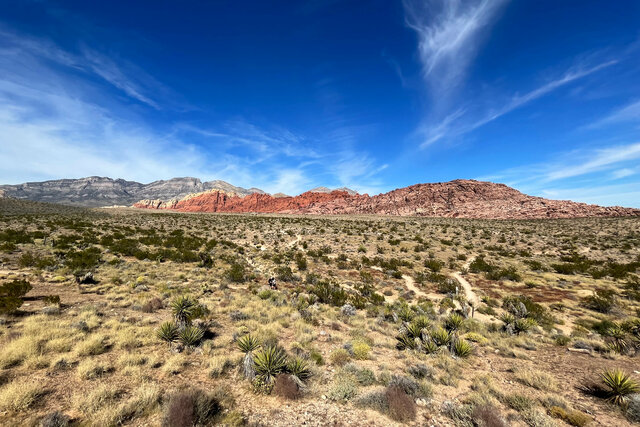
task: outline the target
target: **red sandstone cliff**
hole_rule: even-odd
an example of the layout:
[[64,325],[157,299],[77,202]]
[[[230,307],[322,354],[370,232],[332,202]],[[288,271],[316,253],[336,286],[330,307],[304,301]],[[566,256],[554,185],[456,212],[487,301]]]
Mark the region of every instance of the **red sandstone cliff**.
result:
[[371,197],[367,195],[351,194],[345,191],[334,191],[329,193],[307,192],[295,197],[274,197],[270,195],[254,193],[244,197],[215,191],[189,196],[181,200],[173,200],[168,202],[144,200],[133,205],[138,208],[159,209],[169,209],[185,212],[236,212],[318,214],[367,214],[498,219],[570,218],[579,217],[610,216],[640,216],[640,210],[620,207],[604,207],[568,201],[550,200],[526,195],[505,185],[471,180],[456,180],[451,182],[414,185]]

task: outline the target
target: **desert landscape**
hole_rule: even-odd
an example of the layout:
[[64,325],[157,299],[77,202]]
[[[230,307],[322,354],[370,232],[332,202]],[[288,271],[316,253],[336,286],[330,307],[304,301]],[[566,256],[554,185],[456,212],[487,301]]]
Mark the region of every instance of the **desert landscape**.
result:
[[129,208],[90,209],[7,198],[0,199],[1,300],[0,349],[0,425],[368,425],[535,426],[632,425],[640,420],[637,383],[640,336],[640,221],[639,217],[503,220],[365,215],[328,215],[195,213]]
[[403,427],[628,427],[640,425],[640,1],[468,0],[124,1],[0,0],[0,427]]

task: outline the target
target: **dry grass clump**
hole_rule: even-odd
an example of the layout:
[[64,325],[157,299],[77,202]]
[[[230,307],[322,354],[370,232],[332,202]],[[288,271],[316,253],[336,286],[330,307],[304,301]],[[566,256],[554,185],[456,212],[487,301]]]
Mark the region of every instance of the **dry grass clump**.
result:
[[112,403],[101,409],[93,415],[91,421],[93,426],[116,426],[121,425],[132,419],[139,418],[149,414],[158,406],[161,400],[161,392],[159,387],[154,384],[143,384],[134,390],[125,401],[117,403]]
[[234,365],[234,360],[230,356],[226,355],[219,355],[212,357],[209,361],[209,375],[213,378],[218,377],[222,375],[232,369]]
[[338,366],[342,366],[346,364],[351,358],[350,354],[349,353],[346,349],[340,348],[335,350],[331,353],[330,358],[332,364]]
[[74,407],[82,413],[88,423],[93,426],[113,426],[120,425],[129,420],[148,414],[161,402],[161,391],[157,385],[145,383],[139,386],[129,394],[118,388],[108,384],[101,385],[85,394],[78,395],[74,401]]
[[175,375],[180,373],[187,366],[188,362],[185,356],[180,354],[181,355],[175,355],[169,358],[162,367],[162,371],[166,374],[171,375]]
[[0,350],[0,369],[4,369],[21,364],[28,358],[40,354],[42,347],[42,341],[34,337],[28,336],[24,336],[8,342],[7,344],[4,344],[2,350]]
[[83,359],[78,365],[76,370],[77,374],[80,378],[90,380],[98,378],[111,371],[112,367],[104,362],[92,359]]
[[107,337],[101,334],[96,334],[90,336],[83,341],[79,342],[75,347],[75,351],[78,356],[89,356],[98,355],[104,353],[107,349]]
[[86,416],[91,416],[108,405],[118,400],[123,393],[121,390],[110,385],[103,384],[91,389],[86,393],[77,394],[74,400],[74,408]]
[[17,379],[5,385],[0,388],[0,411],[23,411],[30,408],[36,404],[39,398],[46,393],[41,384],[33,380],[21,379]]
[[517,381],[523,384],[536,389],[546,391],[555,391],[558,389],[558,385],[555,379],[550,375],[541,371],[529,369],[523,370],[516,370],[514,375]]

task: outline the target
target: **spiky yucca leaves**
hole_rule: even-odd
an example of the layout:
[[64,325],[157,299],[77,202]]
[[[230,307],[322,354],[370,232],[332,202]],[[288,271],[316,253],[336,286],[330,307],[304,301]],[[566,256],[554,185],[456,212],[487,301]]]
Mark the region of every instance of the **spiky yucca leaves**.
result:
[[307,380],[311,375],[311,371],[308,362],[304,359],[298,357],[294,357],[289,360],[287,364],[286,370],[296,379],[300,382]]
[[515,316],[509,313],[503,313],[500,317],[500,319],[505,325],[506,326],[512,325],[515,321]]
[[424,315],[420,315],[413,319],[412,323],[421,329],[424,329],[429,327],[431,323],[430,319]]
[[472,354],[473,346],[467,341],[463,339],[457,339],[453,342],[452,349],[453,353],[457,356],[463,358],[465,358]]
[[423,328],[420,324],[414,323],[412,322],[406,326],[406,335],[407,335],[412,338],[421,338]]
[[412,320],[415,316],[415,312],[411,310],[411,309],[408,305],[404,305],[398,312],[398,317],[402,320],[408,322]]
[[286,367],[287,359],[285,352],[281,347],[275,346],[268,346],[255,353],[254,358],[254,364],[256,375],[266,382],[267,384],[271,384],[275,378],[275,376],[284,371]]
[[174,317],[179,326],[183,327],[191,323],[196,309],[197,303],[188,296],[180,296],[172,301],[171,306]]
[[411,349],[410,350],[417,348],[416,344],[415,339],[411,336],[405,333],[406,334],[401,334],[397,336],[396,337],[397,342],[395,347],[399,350]]
[[534,319],[528,318],[519,318],[514,321],[513,326],[515,334],[519,335],[519,334],[527,332],[537,325],[537,323]]
[[621,327],[616,325],[616,326],[609,328],[606,333],[611,339],[608,346],[613,351],[617,353],[622,354],[626,352],[629,347],[629,342],[628,344],[626,333]]
[[456,313],[452,313],[445,319],[444,324],[445,329],[451,332],[453,332],[459,330],[462,326],[464,322],[464,318],[460,315]]
[[434,353],[438,351],[438,347],[435,342],[431,339],[427,339],[422,342],[422,349],[426,354],[430,354]]
[[630,375],[619,369],[615,369],[611,370],[605,370],[601,375],[601,379],[608,388],[607,393],[608,397],[607,401],[626,408],[628,396],[640,392],[640,385],[630,377]]
[[254,351],[260,346],[260,342],[256,336],[249,334],[238,339],[237,344],[241,351],[246,354]]
[[431,337],[433,341],[438,347],[443,346],[449,345],[452,339],[452,334],[448,331],[440,327],[431,332]]
[[173,321],[169,321],[162,323],[157,332],[158,338],[170,344],[174,342],[178,339],[178,327]]
[[239,338],[237,344],[241,351],[245,353],[241,367],[241,371],[244,377],[250,380],[254,379],[256,374],[254,364],[253,351],[257,349],[260,345],[258,338],[250,334]]
[[198,345],[202,339],[204,335],[204,331],[198,327],[192,325],[188,325],[180,332],[179,336],[181,343],[187,347],[192,347]]

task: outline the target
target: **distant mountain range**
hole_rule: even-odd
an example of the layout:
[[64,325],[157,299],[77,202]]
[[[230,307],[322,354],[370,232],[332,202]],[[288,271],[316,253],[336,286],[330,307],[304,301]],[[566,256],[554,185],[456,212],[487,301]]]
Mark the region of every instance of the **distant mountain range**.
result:
[[[191,177],[175,178],[168,180],[160,180],[145,184],[133,181],[93,176],[79,179],[64,179],[39,182],[31,182],[15,185],[0,185],[0,197],[7,197],[75,206],[92,207],[123,206],[129,206],[143,199],[152,200],[179,200],[200,193],[211,191],[219,191],[240,196],[246,196],[254,193],[265,194],[263,190],[256,188],[245,188],[236,186],[221,180],[203,182],[199,179]],[[318,187],[310,192],[329,193],[333,190],[326,187]],[[338,190],[346,191],[350,194],[358,193],[345,187]],[[273,197],[290,197],[282,193],[277,193]]]
[[247,189],[234,186],[224,181],[219,180],[204,182],[196,178],[189,177],[155,181],[148,184],[105,177],[95,177],[79,178],[81,179],[65,179],[40,182],[31,182],[15,185],[0,185],[0,192],[8,197],[76,206],[93,207],[101,207],[117,205],[129,206],[142,199],[181,199],[191,194],[215,190],[244,196],[254,193],[265,193],[261,190],[256,188]]
[[280,193],[270,195],[259,189],[238,187],[220,180],[206,182],[190,177],[157,181],[147,184],[103,177],[78,178],[0,186],[0,196],[85,207],[126,206],[149,209],[165,209],[187,212],[239,212],[313,214],[363,214],[505,219],[561,218],[615,216],[640,216],[640,210],[620,207],[604,207],[569,201],[550,200],[526,195],[503,184],[470,180],[456,180],[442,183],[418,184],[374,196],[362,195],[348,188],[332,190],[326,187],[318,187],[297,196],[290,196]]
[[419,184],[372,196],[347,191],[316,189],[294,197],[286,196],[275,197],[267,194],[254,193],[246,196],[241,196],[214,191],[193,195],[181,200],[144,200],[133,205],[138,208],[155,209],[166,209],[185,212],[238,212],[305,214],[337,214],[344,215],[363,214],[500,219],[520,219],[640,216],[640,210],[620,207],[604,207],[569,201],[550,200],[526,195],[503,184],[470,180],[455,180],[446,183]]

